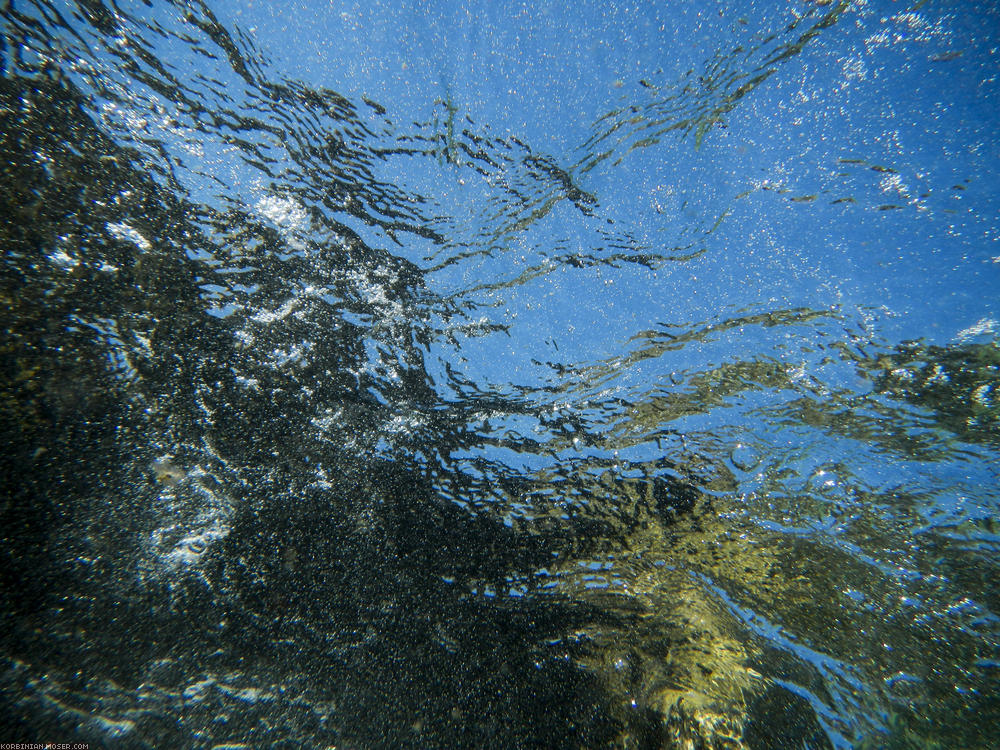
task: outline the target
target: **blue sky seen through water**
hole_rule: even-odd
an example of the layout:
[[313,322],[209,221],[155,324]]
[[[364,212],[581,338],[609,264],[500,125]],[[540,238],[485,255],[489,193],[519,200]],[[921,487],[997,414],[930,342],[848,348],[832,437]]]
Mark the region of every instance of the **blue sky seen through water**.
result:
[[[482,384],[536,383],[552,376],[545,362],[611,362],[636,346],[632,337],[665,326],[707,325],[740,313],[807,308],[841,316],[861,341],[891,345],[914,338],[942,344],[988,338],[996,331],[1000,290],[1000,182],[996,133],[1000,111],[997,10],[976,4],[848,4],[831,28],[812,29],[835,6],[804,3],[742,7],[705,3],[616,5],[607,3],[295,5],[247,2],[217,7],[220,19],[242,28],[278,71],[298,80],[385,107],[389,138],[431,120],[443,132],[451,110],[455,127],[484,137],[516,138],[566,171],[579,189],[596,200],[590,214],[564,199],[525,233],[512,232],[498,241],[503,251],[475,263],[453,265],[427,275],[426,282],[439,292],[474,289],[533,268],[558,252],[591,252],[612,235],[658,251],[677,246],[678,264],[559,267],[528,282],[473,295],[485,320],[509,326],[508,334],[463,340],[460,352],[441,352],[441,364],[456,356],[465,375]],[[776,343],[766,329],[746,328],[717,347],[698,347],[621,369],[611,392],[639,392],[679,371],[773,348],[787,365],[805,370],[816,331],[784,332]],[[471,232],[482,223],[492,183],[444,158],[387,162],[384,178],[432,197],[443,212]],[[769,73],[699,136],[693,128],[656,132],[664,101],[702,86],[714,102],[761,71]],[[432,245],[411,237],[400,248],[377,230],[359,224],[351,227],[369,240],[428,268]],[[825,368],[823,376],[845,388],[869,388],[847,368]],[[873,484],[888,487],[914,471],[897,463]],[[692,428],[712,429],[714,417],[704,415],[684,422]],[[517,465],[540,459],[487,450]],[[633,459],[649,458],[656,445],[635,445]]]
[[[599,273],[545,278],[550,291],[534,316],[513,298],[507,304],[518,309],[523,346],[549,336],[581,353],[593,346],[595,330],[628,335],[653,321],[709,320],[718,313],[720,299],[734,308],[778,299],[796,305],[884,308],[879,331],[890,340],[924,337],[944,343],[978,322],[995,317],[1000,280],[997,241],[997,147],[996,12],[985,6],[929,4],[919,12],[894,4],[861,3],[850,7],[835,28],[807,43],[801,53],[773,65],[777,72],[747,95],[695,144],[693,134],[667,133],[659,143],[617,155],[575,180],[599,201],[601,221],[610,220],[652,245],[670,239],[691,216],[708,223],[728,211],[705,258],[697,263],[600,286]],[[713,4],[487,4],[481,5],[332,4],[324,7],[245,3],[225,7],[232,20],[250,33],[279,70],[353,98],[365,96],[387,108],[387,117],[404,128],[414,119],[429,119],[436,99],[452,102],[460,125],[480,134],[518,137],[568,170],[579,163],[599,118],[624,107],[645,104],[685,80],[697,80],[714,57],[780,32],[811,4],[736,7]],[[416,161],[408,185],[433,184],[433,194],[461,218],[463,205],[474,206],[476,190],[449,164],[435,174]],[[554,210],[541,230],[552,242],[589,243],[577,212]],[[601,315],[561,298],[563,286],[584,301],[600,289]],[[591,344],[575,342],[571,330],[586,331]]]

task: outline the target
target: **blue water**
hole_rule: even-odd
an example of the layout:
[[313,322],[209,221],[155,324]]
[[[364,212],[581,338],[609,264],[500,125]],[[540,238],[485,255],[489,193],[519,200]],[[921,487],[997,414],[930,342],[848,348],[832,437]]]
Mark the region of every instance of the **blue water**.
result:
[[[803,2],[783,4],[247,3],[11,3],[4,13],[6,195],[16,209],[5,230],[6,353],[13,453],[6,524],[42,531],[7,534],[10,559],[45,559],[36,598],[17,594],[32,566],[18,563],[4,584],[15,635],[6,644],[5,696],[23,734],[152,746],[256,745],[674,747],[681,695],[704,733],[716,714],[736,723],[745,747],[993,747],[998,741],[997,513],[1000,502],[1000,152],[1000,12],[974,3]],[[124,630],[93,637],[94,616],[117,600],[193,631],[175,647],[155,641],[127,669],[111,656]],[[51,526],[33,493],[34,482],[62,486]],[[93,680],[107,674],[117,687],[73,677],[73,662],[92,652]],[[48,612],[57,629],[25,625],[26,610]],[[73,116],[44,115],[62,90]],[[303,691],[301,702],[276,697],[290,679]],[[593,706],[588,722],[570,723],[575,706]]]

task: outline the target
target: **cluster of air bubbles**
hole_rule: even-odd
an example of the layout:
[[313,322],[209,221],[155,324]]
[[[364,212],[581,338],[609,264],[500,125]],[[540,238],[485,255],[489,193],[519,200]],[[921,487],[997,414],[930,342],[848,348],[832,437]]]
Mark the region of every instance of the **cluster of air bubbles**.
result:
[[161,456],[150,464],[154,485],[158,490],[156,497],[150,501],[154,527],[144,535],[145,562],[140,567],[141,577],[156,579],[183,571],[194,571],[210,549],[228,536],[233,508],[230,499],[203,481],[206,474],[201,468],[186,469],[171,456]]

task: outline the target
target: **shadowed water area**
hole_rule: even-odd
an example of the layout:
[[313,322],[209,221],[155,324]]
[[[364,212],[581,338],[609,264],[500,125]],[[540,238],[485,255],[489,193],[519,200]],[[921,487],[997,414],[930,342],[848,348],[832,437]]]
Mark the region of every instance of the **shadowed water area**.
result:
[[[376,25],[355,7],[280,17],[247,2],[3,2],[0,95],[0,442],[0,741],[71,742],[122,748],[991,748],[1000,743],[1000,525],[1000,197],[998,12],[973,4],[812,2],[723,10],[695,3],[642,13],[595,2],[573,9],[480,7],[386,11]],[[537,49],[552,77],[512,74]],[[343,24],[316,48],[319,17]],[[376,38],[385,54],[351,56]]]

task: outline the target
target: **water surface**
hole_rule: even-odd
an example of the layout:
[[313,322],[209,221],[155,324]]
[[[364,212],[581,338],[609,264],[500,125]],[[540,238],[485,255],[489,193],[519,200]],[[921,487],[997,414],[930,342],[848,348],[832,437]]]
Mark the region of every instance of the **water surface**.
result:
[[681,3],[658,9],[605,4],[376,4],[7,2],[2,39],[3,341],[3,708],[16,739],[131,747],[673,747],[698,736],[710,747],[994,747],[997,739],[1000,322],[997,11],[971,3],[808,2],[776,6]]

